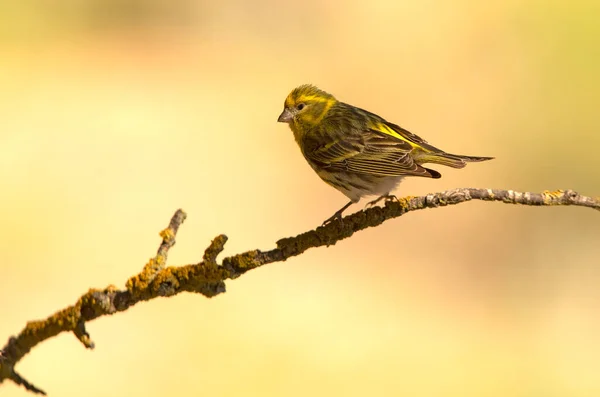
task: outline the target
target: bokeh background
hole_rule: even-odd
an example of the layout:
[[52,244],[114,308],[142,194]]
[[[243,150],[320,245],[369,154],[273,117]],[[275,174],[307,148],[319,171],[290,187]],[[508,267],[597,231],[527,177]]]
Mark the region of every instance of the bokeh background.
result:
[[[442,180],[408,179],[396,193],[414,195],[464,186],[536,190],[568,188],[590,195],[600,195],[600,76],[600,5],[596,0],[474,2],[470,0],[303,2],[274,1],[20,0],[0,4],[0,266],[0,336],[6,339],[30,320],[42,318],[74,302],[88,287],[122,286],[153,255],[160,241],[158,234],[178,207],[190,214],[169,257],[171,265],[197,262],[212,237],[223,232],[231,238],[224,254],[274,247],[275,240],[312,229],[346,202],[346,198],[320,181],[302,158],[287,126],[275,122],[290,89],[309,81],[335,94],[337,98],[376,112],[449,151],[498,158],[460,170],[442,169]],[[52,396],[371,396],[599,396],[600,392],[600,214],[583,208],[524,208],[496,203],[473,202],[454,207],[413,213],[329,247],[311,250],[286,262],[267,266],[228,283],[228,292],[211,300],[193,294],[152,301],[87,325],[97,348],[87,352],[72,335],[63,334],[36,347],[16,368]],[[25,396],[25,390],[7,381],[1,387],[2,396]]]

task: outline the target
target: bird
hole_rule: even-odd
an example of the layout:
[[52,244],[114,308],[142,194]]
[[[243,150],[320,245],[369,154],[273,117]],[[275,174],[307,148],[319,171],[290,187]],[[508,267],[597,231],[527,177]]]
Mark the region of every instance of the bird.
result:
[[305,84],[297,87],[291,91],[284,101],[284,108],[276,121],[288,124],[301,151],[307,162],[322,180],[345,195],[350,201],[330,217],[324,221],[323,226],[339,219],[343,224],[342,214],[351,205],[358,202],[365,196],[378,196],[375,200],[368,202],[367,206],[372,206],[383,200],[398,200],[392,193],[403,178],[407,176],[427,177],[436,179],[442,177],[438,171],[422,166],[427,163],[448,166],[454,168],[464,168],[468,162],[479,162],[493,159],[493,157],[484,157],[460,155],[448,153],[433,146],[422,138],[395,124],[371,112],[337,100],[333,95],[311,84]]

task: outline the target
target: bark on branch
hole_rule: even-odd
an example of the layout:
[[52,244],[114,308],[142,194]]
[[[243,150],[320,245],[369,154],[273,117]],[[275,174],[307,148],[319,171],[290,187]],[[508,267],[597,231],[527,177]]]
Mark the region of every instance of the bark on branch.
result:
[[269,263],[281,261],[301,254],[309,248],[332,245],[364,229],[377,226],[387,220],[399,217],[411,211],[457,204],[473,200],[498,201],[503,203],[536,206],[548,206],[569,205],[587,207],[600,211],[600,199],[580,195],[572,190],[536,193],[470,188],[460,188],[416,197],[408,197],[386,202],[384,207],[375,207],[360,211],[329,224],[304,233],[277,241],[274,249],[267,251],[254,250],[228,257],[217,263],[217,257],[222,251],[227,240],[225,235],[218,235],[206,249],[201,262],[177,267],[166,267],[168,251],[175,243],[175,235],[187,216],[182,210],[176,211],[167,228],[160,232],[162,240],[157,253],[144,267],[141,272],[128,280],[123,291],[112,285],[102,289],[91,289],[80,297],[74,305],[59,311],[44,320],[28,322],[24,329],[16,336],[11,337],[0,352],[0,383],[8,379],[35,393],[47,394],[29,382],[16,372],[15,365],[37,344],[62,332],[72,332],[85,347],[93,350],[94,344],[85,328],[85,323],[102,316],[126,310],[137,303],[159,297],[172,296],[185,291],[199,293],[207,297],[212,297],[225,291],[225,280],[237,278],[248,271]]

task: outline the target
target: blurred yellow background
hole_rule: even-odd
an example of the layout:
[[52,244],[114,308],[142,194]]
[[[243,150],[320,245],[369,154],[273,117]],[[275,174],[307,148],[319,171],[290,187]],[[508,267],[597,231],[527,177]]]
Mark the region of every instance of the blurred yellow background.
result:
[[[588,195],[600,195],[600,74],[600,5],[596,0],[472,2],[468,0],[300,2],[226,0],[222,1],[74,0],[50,1],[20,0],[0,4],[0,253],[1,340],[19,331],[27,321],[42,318],[72,303],[90,287],[122,286],[153,255],[160,241],[158,234],[178,207],[189,212],[169,259],[171,265],[198,262],[209,240],[221,232],[231,237],[224,255],[255,249],[273,249],[275,240],[312,229],[346,202],[346,197],[323,183],[305,163],[287,126],[275,122],[290,89],[308,81],[355,105],[372,110],[451,152],[497,157],[494,161],[456,170],[438,167],[442,180],[407,179],[396,194],[415,195],[457,187],[487,187],[537,191],[567,187]],[[526,208],[477,201],[455,207],[415,212],[327,248],[315,249],[289,261],[266,266],[227,284],[228,292],[213,299],[188,294],[138,305],[125,312],[87,324],[97,349],[87,352],[72,335],[63,334],[36,347],[16,368],[52,396],[463,396],[600,396],[600,214],[583,208]],[[1,387],[2,396],[27,396],[24,389],[6,381]]]

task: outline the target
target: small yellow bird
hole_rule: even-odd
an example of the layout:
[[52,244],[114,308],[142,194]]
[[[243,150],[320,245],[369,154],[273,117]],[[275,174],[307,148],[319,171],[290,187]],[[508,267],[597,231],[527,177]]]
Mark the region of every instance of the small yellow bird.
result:
[[373,205],[383,199],[397,199],[391,194],[404,176],[416,176],[434,178],[440,178],[441,174],[435,170],[423,167],[425,163],[439,164],[455,168],[464,168],[467,162],[478,162],[493,159],[493,157],[477,157],[449,154],[429,144],[425,140],[395,124],[389,122],[377,115],[337,100],[334,96],[310,84],[305,84],[294,89],[286,98],[283,111],[277,121],[288,123],[306,160],[323,181],[340,191],[351,200],[322,224],[342,218],[342,214],[351,204],[356,203],[364,196],[375,195],[380,196],[367,204]]

